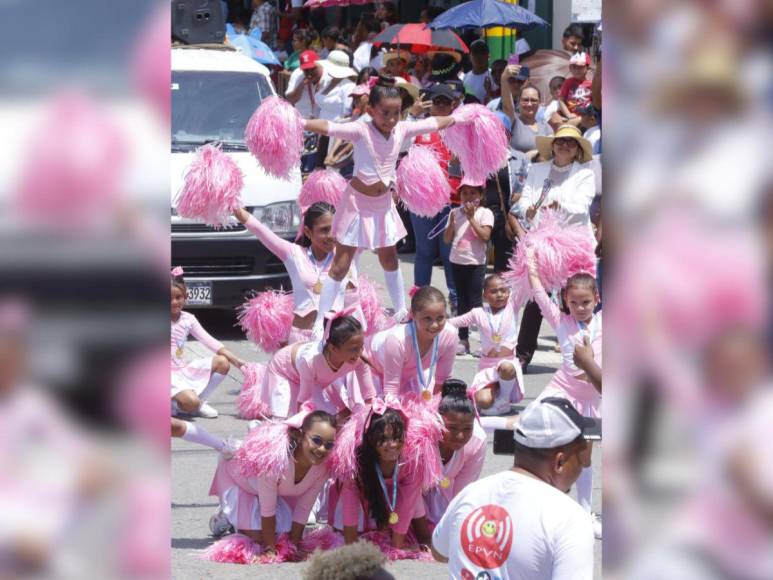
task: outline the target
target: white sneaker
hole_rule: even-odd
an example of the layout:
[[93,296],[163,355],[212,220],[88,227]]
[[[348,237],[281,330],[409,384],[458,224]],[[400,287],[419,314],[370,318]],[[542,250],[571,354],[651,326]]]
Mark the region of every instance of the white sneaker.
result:
[[593,524],[593,528],[594,534],[595,539],[602,540],[602,517],[600,514],[593,512],[590,513]]
[[202,402],[197,413],[199,417],[206,418],[214,418],[218,417],[218,411],[214,408],[207,402]]
[[213,536],[220,537],[232,530],[232,527],[226,516],[219,508],[218,511],[211,516],[209,522],[209,528]]

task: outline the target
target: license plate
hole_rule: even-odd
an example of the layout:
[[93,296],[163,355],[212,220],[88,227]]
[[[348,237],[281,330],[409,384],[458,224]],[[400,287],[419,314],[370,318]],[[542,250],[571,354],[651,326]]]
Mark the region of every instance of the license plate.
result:
[[212,286],[210,282],[186,282],[187,292],[187,305],[194,306],[207,306],[212,304]]

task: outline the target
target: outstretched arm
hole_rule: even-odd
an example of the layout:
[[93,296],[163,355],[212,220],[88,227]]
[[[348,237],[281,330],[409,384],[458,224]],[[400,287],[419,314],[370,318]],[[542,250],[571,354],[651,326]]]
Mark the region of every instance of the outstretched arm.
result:
[[268,250],[279,258],[283,262],[289,259],[292,253],[293,244],[281,238],[243,208],[240,208],[233,212],[236,219],[246,227]]
[[304,119],[303,125],[305,130],[323,135],[329,135],[328,130],[328,121],[323,119]]

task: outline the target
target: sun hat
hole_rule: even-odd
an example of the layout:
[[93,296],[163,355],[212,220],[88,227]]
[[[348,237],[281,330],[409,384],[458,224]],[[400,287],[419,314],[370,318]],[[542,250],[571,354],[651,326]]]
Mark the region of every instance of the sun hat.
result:
[[598,421],[592,418],[583,417],[567,399],[556,397],[549,397],[530,403],[519,416],[519,423],[514,432],[514,440],[526,447],[537,449],[554,449],[570,443],[579,437],[593,438],[592,431],[598,427]]
[[411,59],[411,53],[408,51],[403,49],[395,50],[391,50],[387,52],[382,55],[382,64],[385,65],[390,61],[395,59],[400,58],[406,61],[406,63],[409,63]]
[[420,97],[419,92],[419,87],[401,77],[396,77],[394,86],[399,89],[403,89],[415,100],[413,101],[418,101]]
[[542,159],[547,160],[551,159],[553,155],[552,147],[554,139],[559,138],[574,138],[578,143],[582,152],[582,159],[577,161],[584,163],[590,161],[593,156],[591,143],[584,138],[578,128],[571,125],[561,125],[552,136],[537,136],[535,139],[537,148]]
[[432,56],[431,63],[431,71],[429,80],[434,82],[452,79],[457,79],[461,69],[460,60],[455,57],[457,53],[449,52],[437,52]]
[[342,79],[352,77],[357,75],[357,72],[349,66],[349,57],[343,50],[333,50],[328,54],[327,59],[320,61],[324,68],[325,72],[335,79]]

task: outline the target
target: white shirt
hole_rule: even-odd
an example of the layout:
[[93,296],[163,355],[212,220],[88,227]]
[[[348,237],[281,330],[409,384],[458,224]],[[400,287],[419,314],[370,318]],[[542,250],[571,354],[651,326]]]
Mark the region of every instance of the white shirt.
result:
[[362,42],[357,48],[353,54],[353,68],[359,72],[370,65],[370,56],[372,47],[372,43],[368,42]]
[[482,479],[467,486],[454,498],[433,533],[433,545],[436,551],[449,559],[449,576],[454,579],[475,578],[483,571],[503,580],[590,580],[593,575],[593,558],[594,540],[591,517],[571,497],[546,483],[521,473],[507,471]]
[[[304,89],[299,100],[294,105],[304,119],[317,118],[319,115],[319,104],[317,100],[319,96],[319,92],[324,90],[332,78],[325,72],[323,72],[317,92],[314,96],[314,101],[316,105],[312,107],[312,101],[308,89]],[[285,94],[285,96],[294,91],[304,79],[303,71],[299,66],[291,74]]]
[[601,132],[600,127],[597,125],[586,130],[583,137],[590,142],[592,149],[594,148],[596,143],[598,142],[601,137]]
[[473,94],[478,98],[481,104],[485,104],[487,95],[485,87],[485,82],[487,78],[491,84],[492,89],[495,85],[489,69],[484,72],[479,74],[476,74],[471,71],[465,74],[463,82],[466,92]]
[[319,111],[318,118],[333,121],[343,118],[351,112],[351,93],[355,86],[354,82],[348,79],[342,79],[332,88],[327,93],[317,92],[315,96]]

